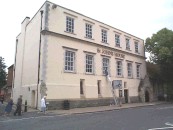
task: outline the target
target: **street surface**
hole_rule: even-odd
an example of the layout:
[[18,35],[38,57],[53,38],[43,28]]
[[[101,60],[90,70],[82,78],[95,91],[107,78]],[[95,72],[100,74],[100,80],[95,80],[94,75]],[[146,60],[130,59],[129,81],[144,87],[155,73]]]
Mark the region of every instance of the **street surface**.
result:
[[173,104],[160,104],[162,105],[148,106],[140,107],[123,109],[110,111],[98,112],[93,113],[73,114],[57,114],[49,113],[45,115],[41,113],[33,112],[35,113],[28,113],[24,114],[21,116],[13,116],[5,117],[1,116],[0,119],[0,130],[173,130]]

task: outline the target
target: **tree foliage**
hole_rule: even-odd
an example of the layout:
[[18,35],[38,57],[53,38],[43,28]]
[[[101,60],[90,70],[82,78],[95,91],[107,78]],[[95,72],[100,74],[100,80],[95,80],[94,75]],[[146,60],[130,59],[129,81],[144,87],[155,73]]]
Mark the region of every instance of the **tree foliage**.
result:
[[146,41],[145,45],[146,51],[150,53],[150,61],[153,63],[158,65],[160,69],[160,74],[165,82],[173,84],[173,78],[172,80],[173,74],[173,31],[166,28],[164,28],[159,31],[150,38],[147,38]]
[[149,76],[150,77],[153,79],[159,80],[160,78],[161,80],[160,70],[159,66],[156,64],[148,62],[146,62],[147,69],[147,73]]
[[0,88],[2,88],[6,83],[6,78],[7,74],[5,69],[6,69],[7,66],[5,65],[4,58],[3,59],[0,55]]

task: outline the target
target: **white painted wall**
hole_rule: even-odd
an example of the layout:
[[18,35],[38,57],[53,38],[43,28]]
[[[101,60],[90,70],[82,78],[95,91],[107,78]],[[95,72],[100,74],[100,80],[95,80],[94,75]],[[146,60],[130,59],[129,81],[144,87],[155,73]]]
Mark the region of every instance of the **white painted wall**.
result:
[[[144,78],[146,74],[146,67],[144,55],[144,45],[143,40],[134,36],[112,27],[75,12],[62,8],[58,6],[54,9],[52,9],[52,4],[50,3],[48,15],[48,23],[46,23],[48,27],[49,31],[56,33],[54,34],[42,34],[41,42],[42,46],[41,45],[40,76],[40,80],[44,80],[46,84],[48,89],[47,94],[47,99],[80,99],[80,78],[85,80],[84,94],[86,98],[98,98],[97,80],[101,80],[101,93],[102,97],[112,97],[106,78],[102,74],[102,54],[97,52],[97,48],[103,48],[107,50],[123,54],[125,55],[125,58],[121,60],[123,60],[123,71],[124,77],[120,78],[116,77],[116,70],[115,66],[116,58],[115,56],[110,56],[111,78],[113,80],[122,80],[123,83],[127,81],[127,87],[129,90],[129,96],[138,96],[138,88],[140,80],[136,78],[136,62],[141,64],[141,78]],[[16,69],[13,93],[15,101],[21,93],[24,99],[28,101],[28,105],[31,105],[31,98],[32,90],[37,91],[38,58],[39,51],[40,25],[41,19],[40,14],[40,10],[44,10],[45,13],[45,4],[36,14],[27,25],[25,30],[23,24],[21,34],[16,38],[19,40],[17,48]],[[64,73],[64,59],[65,47],[76,49],[76,58],[75,65],[76,69],[75,73]],[[85,75],[85,51],[89,52],[94,53],[94,67],[95,71],[94,75]],[[66,16],[74,17],[75,21],[74,32],[76,34],[72,34],[65,32],[66,24]],[[85,38],[85,23],[91,23],[93,26],[93,39],[89,39]],[[108,32],[108,45],[101,42],[101,28],[107,28]],[[132,61],[133,65],[133,79],[129,79],[127,76],[127,60]],[[115,39],[114,37],[117,32],[120,34],[121,40],[121,48],[115,48]],[[125,38],[127,35],[130,39],[131,45],[131,51],[126,50]],[[140,45],[139,54],[136,54],[134,48],[134,40],[138,40]],[[40,93],[38,96],[38,104],[40,104]],[[45,21],[45,14],[43,15],[43,24]],[[38,85],[38,93],[40,89]],[[46,27],[43,25],[43,29]]]

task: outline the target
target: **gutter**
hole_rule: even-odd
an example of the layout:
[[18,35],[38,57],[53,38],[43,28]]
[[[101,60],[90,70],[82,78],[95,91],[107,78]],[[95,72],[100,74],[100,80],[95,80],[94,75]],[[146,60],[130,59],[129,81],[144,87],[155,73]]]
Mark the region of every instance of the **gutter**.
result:
[[40,11],[41,15],[41,20],[40,33],[39,47],[39,51],[38,62],[38,74],[37,87],[37,94],[36,105],[36,109],[38,109],[38,89],[40,78],[40,65],[41,51],[41,37],[42,25],[43,11],[43,10]]

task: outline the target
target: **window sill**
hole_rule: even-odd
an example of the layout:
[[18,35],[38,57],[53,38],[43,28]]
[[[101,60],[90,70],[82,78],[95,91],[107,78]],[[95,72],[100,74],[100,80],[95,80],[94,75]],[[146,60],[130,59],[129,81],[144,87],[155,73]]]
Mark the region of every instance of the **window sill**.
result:
[[[107,75],[106,74],[102,74],[102,76],[106,76],[107,78]],[[111,74],[109,74],[109,77],[111,77]]]
[[101,41],[101,43],[105,43],[103,44],[109,45],[109,43]]
[[124,78],[123,74],[122,76],[117,75],[116,77],[119,78]]
[[65,71],[64,69],[64,73],[69,73],[76,74],[76,72],[70,71]]
[[89,75],[96,75],[93,73],[87,73],[87,72],[84,74]]
[[115,47],[119,48],[123,48],[121,46],[117,45],[115,45]]
[[84,99],[85,97],[85,95],[84,94],[80,94],[80,98]]
[[93,38],[85,37],[84,38],[91,40],[95,40]]
[[127,51],[131,51],[131,50],[126,48]]
[[76,35],[76,34],[72,32],[64,31],[66,33]]
[[135,52],[137,54],[141,54],[139,52]]

